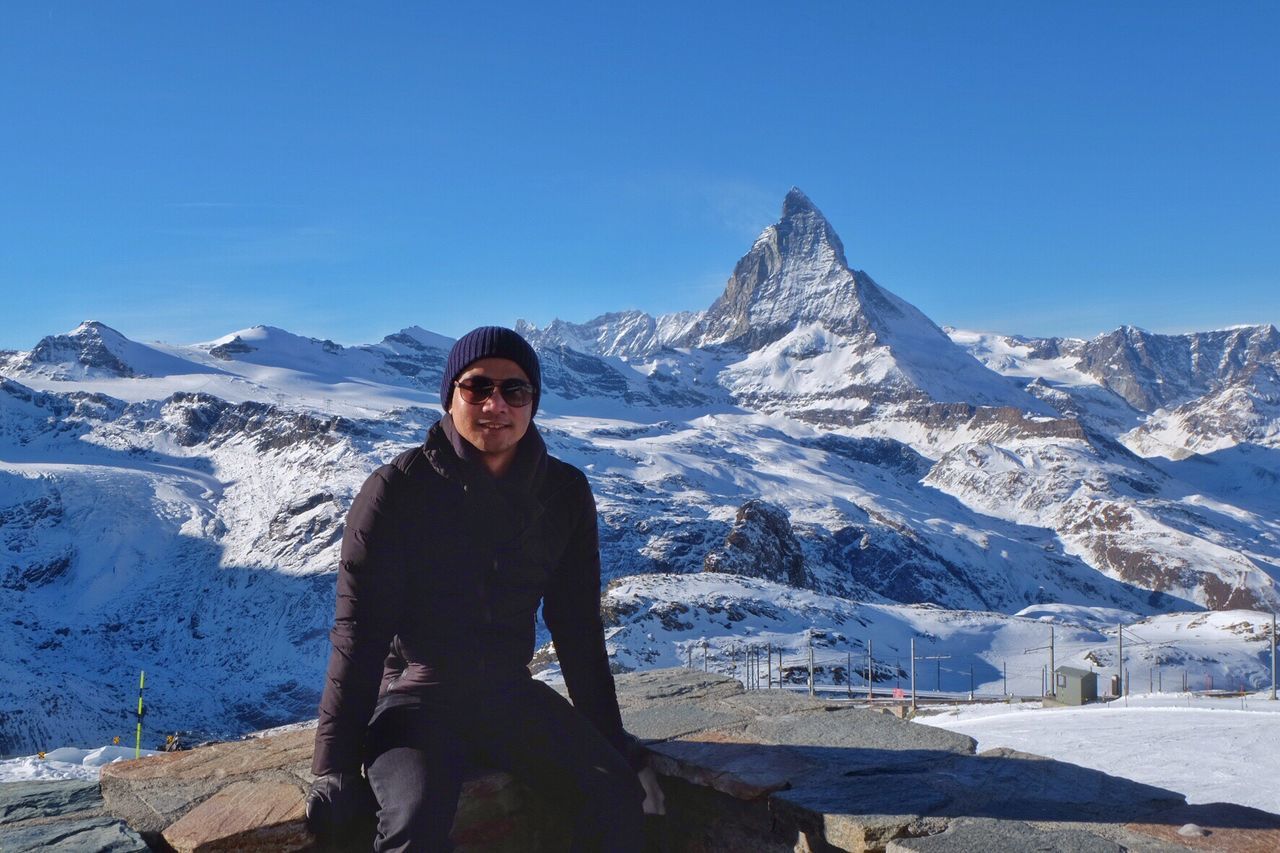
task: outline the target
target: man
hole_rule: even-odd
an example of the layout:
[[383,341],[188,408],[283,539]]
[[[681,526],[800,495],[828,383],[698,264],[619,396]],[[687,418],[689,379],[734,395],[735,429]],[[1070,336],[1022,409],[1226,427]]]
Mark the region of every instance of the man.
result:
[[[320,709],[312,770],[318,777],[308,798],[308,821],[322,837],[350,830],[370,806],[361,765],[378,803],[375,851],[450,850],[448,835],[465,771],[473,765],[509,770],[556,803],[573,829],[574,850],[636,850],[643,838],[642,809],[662,813],[661,793],[637,746],[622,729],[599,613],[600,570],[594,501],[584,474],[549,455],[532,420],[540,398],[540,367],[534,350],[514,330],[483,326],[458,339],[449,354],[440,391],[445,415],[428,433],[425,443],[373,472],[350,509],[343,538],[331,654]],[[573,705],[528,673],[535,640],[535,613],[541,601]]]

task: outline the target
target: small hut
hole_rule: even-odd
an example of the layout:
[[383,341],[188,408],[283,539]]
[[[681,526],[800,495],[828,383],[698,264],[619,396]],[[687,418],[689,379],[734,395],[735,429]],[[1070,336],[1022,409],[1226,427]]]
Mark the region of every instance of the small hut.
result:
[[1055,671],[1055,684],[1056,702],[1065,705],[1082,705],[1098,699],[1096,672],[1065,666],[1060,666]]

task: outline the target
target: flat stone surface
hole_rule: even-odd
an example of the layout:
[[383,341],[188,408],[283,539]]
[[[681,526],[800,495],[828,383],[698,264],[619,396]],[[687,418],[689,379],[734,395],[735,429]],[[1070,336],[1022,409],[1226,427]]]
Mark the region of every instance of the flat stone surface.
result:
[[[1126,829],[1163,841],[1180,845],[1193,850],[1224,851],[1231,853],[1272,853],[1280,849],[1280,816],[1235,804],[1215,803],[1179,806],[1161,813],[1147,820],[1128,824]],[[1204,834],[1179,833],[1179,830],[1190,825],[1199,828]]]
[[41,817],[68,815],[102,808],[103,802],[98,783],[89,781],[42,780],[25,782],[12,782],[0,784],[0,825]]
[[786,750],[770,750],[753,743],[743,741],[731,733],[705,732],[696,740],[669,741],[650,745],[655,770],[664,775],[679,777],[696,784],[708,786],[740,799],[756,799],[791,786],[791,780],[812,773],[816,768],[812,762],[800,755]]
[[1065,830],[1049,831],[1038,829],[1020,821],[1003,821],[991,819],[960,819],[952,822],[945,832],[927,837],[892,839],[885,847],[886,853],[1025,853],[1029,851],[1043,851],[1047,853],[1124,853],[1126,848],[1115,842],[1082,830]]
[[871,751],[887,755],[895,765],[939,758],[946,754],[972,755],[976,742],[970,737],[939,728],[902,721],[891,716],[853,707],[828,708],[816,702],[811,708],[780,715],[758,717],[747,726],[746,736],[766,743],[820,747],[824,749],[847,751]]
[[256,737],[243,740],[212,744],[195,749],[161,754],[131,761],[117,762],[103,766],[102,777],[142,781],[155,778],[176,779],[191,779],[213,775],[221,777],[247,776],[256,772],[296,766],[309,767],[314,744],[315,730],[301,729],[267,737]]
[[628,732],[645,741],[661,741],[696,735],[706,730],[724,730],[735,726],[742,729],[747,721],[745,714],[705,707],[693,704],[664,703],[650,706],[633,707],[623,710],[622,717],[624,726]]
[[146,853],[150,849],[138,834],[117,818],[101,816],[92,818],[56,820],[38,823],[28,822],[0,826],[0,849],[6,853],[35,853],[39,851],[53,851],[57,853],[83,853],[88,850],[97,853]]
[[614,677],[619,704],[624,707],[666,700],[683,702],[696,701],[735,696],[744,692],[741,683],[729,677],[687,668],[674,668],[621,674]]
[[284,782],[305,791],[313,778],[309,770],[315,734],[310,728],[270,736],[210,745],[187,751],[161,754],[132,761],[113,763],[103,767],[100,782],[106,811],[128,821],[129,825],[142,832],[161,832],[184,816],[189,810],[230,784],[239,781]]
[[163,832],[163,839],[179,853],[223,850],[256,851],[283,851],[304,849],[312,842],[305,826],[304,791],[298,786],[285,783],[240,781],[226,786],[194,808]]
[[988,817],[1008,820],[1082,822],[1093,820],[1121,824],[1185,803],[1180,793],[1108,775],[1098,771],[1024,752],[1001,748],[985,751],[980,756],[959,757],[937,764],[933,770],[934,784],[952,794],[953,802],[945,814],[951,817]]
[[846,707],[815,699],[788,691],[774,689],[745,691],[725,697],[716,699],[717,706],[731,708],[749,717],[769,716],[774,717],[797,711],[821,708]]
[[948,826],[946,819],[929,817],[930,813],[949,803],[949,796],[930,785],[928,776],[920,773],[882,776],[817,780],[771,795],[770,802],[803,829],[815,831],[829,844],[843,850],[857,851],[883,848],[888,840],[906,834],[925,834],[941,832]]

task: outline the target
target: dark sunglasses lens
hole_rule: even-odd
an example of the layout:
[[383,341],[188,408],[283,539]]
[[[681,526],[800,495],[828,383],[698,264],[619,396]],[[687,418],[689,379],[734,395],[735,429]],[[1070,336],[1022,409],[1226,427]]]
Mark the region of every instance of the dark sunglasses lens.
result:
[[531,385],[519,380],[508,380],[502,384],[501,389],[502,396],[509,405],[516,407],[522,407],[530,404],[533,397],[533,389]]
[[482,403],[491,397],[496,387],[492,380],[482,379],[472,379],[465,382],[460,382],[456,385],[462,393],[463,399],[470,404]]
[[475,378],[457,384],[465,401],[470,404],[481,404],[492,396],[495,390],[500,390],[501,395],[507,404],[514,407],[524,407],[532,402],[534,390],[530,384],[518,379],[505,380],[500,386],[485,378]]

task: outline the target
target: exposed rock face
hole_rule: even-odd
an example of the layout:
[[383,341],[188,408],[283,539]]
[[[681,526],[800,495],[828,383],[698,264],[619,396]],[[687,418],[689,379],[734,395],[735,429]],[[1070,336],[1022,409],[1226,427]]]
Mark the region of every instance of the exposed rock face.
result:
[[1266,325],[1183,335],[1162,335],[1127,326],[1090,341],[1083,347],[1079,366],[1138,409],[1148,412],[1206,394],[1218,383],[1232,381],[1262,363],[1275,363],[1280,352],[1280,334],[1274,326]]
[[779,339],[796,326],[819,321],[835,332],[852,335],[871,332],[868,314],[861,309],[864,299],[875,309],[898,315],[902,309],[889,300],[867,275],[850,271],[841,241],[823,215],[799,189],[793,187],[784,200],[780,222],[764,230],[751,249],[737,264],[723,294],[684,337],[683,344],[703,347],[720,344],[751,351]]
[[[733,679],[677,668],[619,676],[618,691],[625,726],[647,743],[668,804],[668,816],[653,827],[662,849],[690,853],[916,850],[926,851],[1017,850],[1039,845],[1055,850],[1178,850],[1176,828],[1193,822],[1242,843],[1273,843],[1280,835],[1280,816],[1245,809],[1187,805],[1180,794],[1024,753],[995,749],[976,756],[971,738],[841,703],[825,702],[782,691],[746,691]],[[178,851],[303,849],[308,843],[301,812],[312,731],[302,731],[107,766],[102,783],[109,810],[136,825],[163,826],[163,838]],[[544,808],[523,806],[536,796],[503,774],[491,774],[465,787],[452,837],[466,853],[532,853],[568,849],[560,822]],[[1044,831],[1068,824],[1065,836]],[[1217,846],[1219,850],[1270,848]]]
[[687,312],[673,313],[656,318],[644,312],[633,310],[620,312],[610,312],[583,323],[572,323],[557,319],[541,330],[523,320],[517,322],[516,329],[540,350],[563,346],[579,352],[626,359],[642,359],[670,346],[686,332],[701,317],[701,313]]
[[743,504],[738,511],[736,520],[723,548],[710,552],[705,559],[704,571],[759,577],[793,586],[805,586],[808,581],[803,551],[792,530],[788,514],[784,508],[759,500],[753,500]]
[[59,365],[71,362],[95,373],[119,376],[136,376],[134,369],[122,360],[117,351],[127,339],[117,331],[93,320],[82,324],[69,334],[45,337],[34,347],[21,365],[28,368],[37,365]]
[[31,781],[0,783],[0,849],[8,853],[42,853],[46,851],[99,851],[103,853],[143,853],[150,849],[141,836],[118,817],[104,814],[103,798],[96,782],[78,781]]

